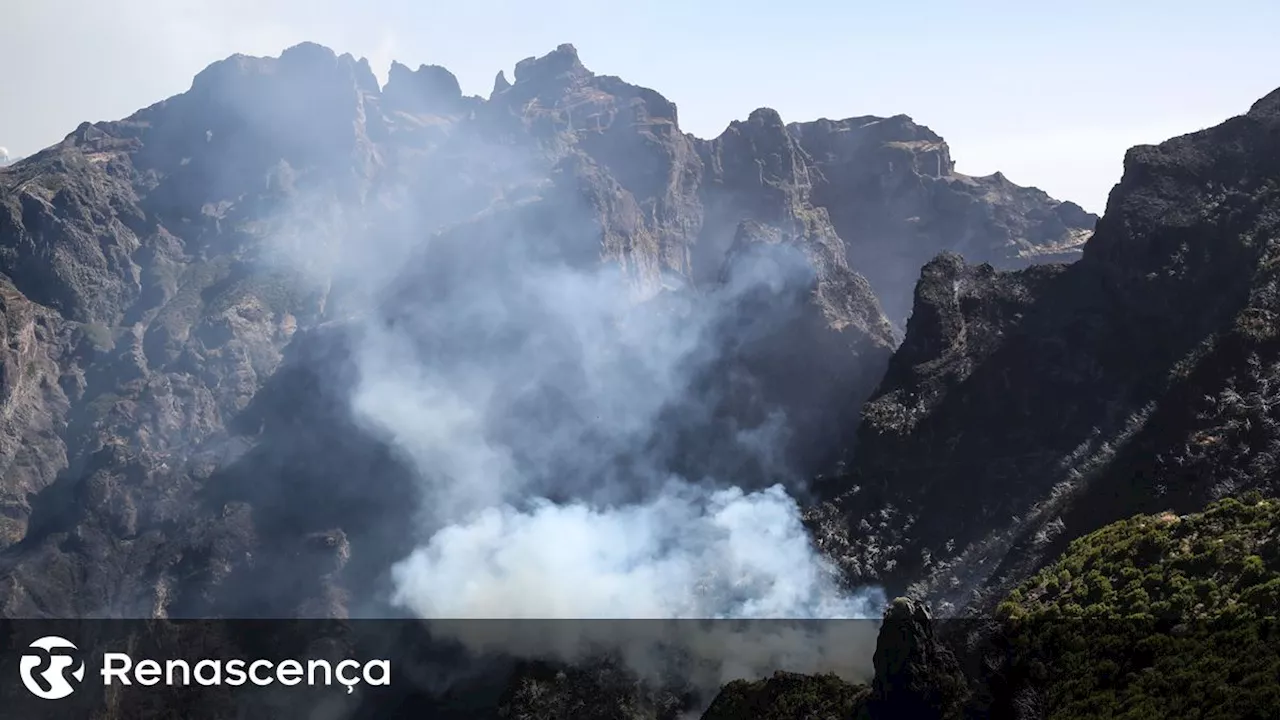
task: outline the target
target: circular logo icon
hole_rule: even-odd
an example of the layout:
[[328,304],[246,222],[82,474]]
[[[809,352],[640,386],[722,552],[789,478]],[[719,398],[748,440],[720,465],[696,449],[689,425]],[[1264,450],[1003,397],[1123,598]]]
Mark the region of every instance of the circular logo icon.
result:
[[[22,682],[33,695],[46,700],[57,700],[71,695],[85,676],[85,663],[74,654],[78,651],[77,646],[62,637],[46,636],[36,640],[29,645],[29,650],[20,659],[20,670]],[[69,678],[76,682],[74,686]]]

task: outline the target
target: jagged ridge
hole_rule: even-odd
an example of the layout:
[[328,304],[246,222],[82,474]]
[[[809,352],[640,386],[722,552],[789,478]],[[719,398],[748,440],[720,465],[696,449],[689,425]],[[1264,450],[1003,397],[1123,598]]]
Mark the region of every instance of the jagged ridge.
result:
[[1246,114],[1207,130],[1128,152],[1123,179],[1111,195],[1106,214],[1075,265],[1002,272],[943,256],[923,269],[907,334],[878,391],[864,409],[858,455],[844,479],[829,486],[833,502],[812,516],[826,545],[857,578],[881,577],[900,590],[919,580],[918,593],[955,608],[988,608],[1006,588],[1056,555],[1073,538],[1136,512],[1192,512],[1211,500],[1256,488],[1273,494],[1280,434],[1275,416],[1277,350],[1276,236],[1280,228],[1280,166],[1276,162],[1280,113],[1265,99]]

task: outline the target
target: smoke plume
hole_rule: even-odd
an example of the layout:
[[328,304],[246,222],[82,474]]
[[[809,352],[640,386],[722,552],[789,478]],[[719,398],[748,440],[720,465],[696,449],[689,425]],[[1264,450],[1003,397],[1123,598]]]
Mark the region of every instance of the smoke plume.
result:
[[[711,419],[713,397],[701,397],[697,380],[732,344],[726,326],[739,336],[761,331],[732,317],[745,297],[781,297],[785,289],[811,280],[798,252],[783,250],[778,262],[741,262],[724,285],[705,295],[676,291],[637,301],[630,280],[618,266],[580,267],[539,260],[518,245],[503,247],[504,261],[481,263],[484,270],[397,296],[390,313],[360,326],[357,360],[360,378],[351,398],[357,416],[401,452],[419,472],[423,497],[418,548],[393,568],[395,603],[426,619],[614,620],[867,618],[879,615],[879,593],[843,591],[836,572],[816,551],[782,482],[746,491],[729,476],[682,477],[673,469],[667,412]],[[774,624],[689,627],[579,622],[507,624],[494,648],[494,625],[445,622],[438,627],[475,648],[579,660],[606,647],[643,672],[658,673],[659,658],[686,657],[685,671],[714,683],[782,668],[864,675],[874,628],[846,626],[843,636]],[[785,421],[735,433],[734,453],[775,468],[775,431],[785,430]],[[458,242],[458,237],[437,237],[432,242]]]
[[[475,217],[426,217],[421,209],[369,222],[315,197],[293,213],[296,227],[282,229],[274,258],[321,277],[344,300],[358,378],[349,396],[354,417],[413,468],[419,481],[415,549],[392,568],[393,602],[474,648],[578,660],[607,646],[640,670],[677,651],[716,677],[773,671],[789,656],[792,669],[867,673],[870,623],[864,623],[858,643],[814,629],[756,625],[655,632],[652,625],[576,623],[574,633],[543,637],[555,625],[464,623],[451,620],[792,620],[878,617],[883,598],[877,590],[848,592],[834,567],[815,551],[789,488],[803,485],[777,458],[787,419],[776,411],[763,421],[739,425],[721,411],[724,388],[706,380],[746,340],[756,341],[808,299],[815,272],[801,251],[784,244],[730,258],[719,286],[694,289],[679,279],[645,279],[625,252],[602,262],[597,209],[582,207],[579,196],[535,181],[522,159],[494,160],[503,151],[487,146],[481,154],[494,174],[511,167],[506,197]],[[418,187],[413,206],[447,213],[459,205]],[[710,437],[695,476],[680,456]],[[739,476],[744,467],[758,475],[751,483]]]

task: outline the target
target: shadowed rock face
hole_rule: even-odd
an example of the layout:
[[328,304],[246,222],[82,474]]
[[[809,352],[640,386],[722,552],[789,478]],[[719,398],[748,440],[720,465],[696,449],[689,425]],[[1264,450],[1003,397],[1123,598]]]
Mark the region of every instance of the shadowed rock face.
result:
[[968,685],[951,650],[937,639],[931,616],[926,606],[906,598],[898,598],[887,608],[874,655],[875,675],[862,718],[958,718],[968,695]]
[[986,263],[1002,269],[1020,268],[1035,263],[1077,260],[1082,246],[1090,236],[1097,218],[1073,203],[1054,200],[1038,189],[1017,186],[999,173],[984,178],[955,173],[950,149],[941,137],[902,114],[888,118],[867,117],[790,124],[787,129],[809,159],[813,204],[827,210],[834,226],[847,245],[850,263],[867,277],[894,323],[903,323],[911,310],[911,300],[902,290],[914,286],[920,267],[941,251],[958,252],[971,262]]
[[947,255],[932,261],[922,270],[905,339],[863,413],[857,456],[845,477],[828,485],[832,502],[811,515],[822,541],[855,577],[878,578],[937,601],[945,611],[986,608],[999,591],[1054,557],[1070,539],[1139,512],[1196,510],[1211,500],[1255,488],[1274,493],[1280,435],[1273,403],[1278,366],[1275,238],[1280,227],[1280,117],[1272,95],[1218,127],[1130,151],[1104,217],[1076,264],[1003,272]]
[[784,672],[778,672],[768,678],[752,682],[741,680],[727,684],[702,716],[702,720],[737,720],[741,718],[764,720],[787,720],[798,717],[847,720],[855,717],[864,705],[869,692],[867,686],[848,683],[833,675],[806,675]]

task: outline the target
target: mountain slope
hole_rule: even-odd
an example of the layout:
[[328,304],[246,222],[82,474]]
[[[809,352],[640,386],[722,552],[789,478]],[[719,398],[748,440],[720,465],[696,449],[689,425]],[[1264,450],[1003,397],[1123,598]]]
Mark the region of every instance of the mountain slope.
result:
[[1003,273],[944,255],[923,268],[907,336],[863,415],[857,456],[847,475],[827,486],[831,502],[811,517],[830,550],[856,578],[884,577],[899,592],[916,582],[919,594],[960,609],[1016,582],[1082,534],[1137,512],[1193,511],[1211,500],[1255,488],[1274,493],[1275,453],[1280,449],[1273,395],[1277,354],[1276,238],[1280,227],[1280,115],[1274,93],[1243,114],[1215,128],[1129,151],[1122,179],[1079,262]]
[[[389,301],[380,287],[432,288],[405,309],[476,297],[477,288],[511,288],[530,263],[580,269],[619,267],[619,284],[660,315],[675,307],[700,308],[724,288],[782,281],[787,302],[742,290],[707,329],[716,360],[695,373],[696,400],[667,408],[672,430],[653,440],[681,474],[738,473],[747,488],[818,471],[843,452],[860,402],[877,380],[897,339],[878,298],[905,293],[888,261],[865,280],[858,259],[882,245],[907,243],[894,228],[916,217],[947,225],[948,188],[966,188],[965,212],[996,219],[966,226],[963,237],[920,229],[902,263],[960,243],[1012,263],[1017,255],[1050,251],[1088,233],[1091,216],[1070,216],[1064,229],[1023,230],[1067,208],[1029,190],[951,175],[940,139],[904,119],[848,121],[849,133],[785,124],[765,109],[708,142],[681,133],[674,105],[656,93],[585,69],[571,45],[517,64],[514,84],[500,78],[490,99],[465,97],[444,68],[396,66],[381,89],[366,62],[307,43],[273,58],[233,56],[199,73],[190,90],[119,121],[81,125],[61,143],[0,171],[0,274],[5,278],[3,407],[1,603],[7,615],[266,613],[345,613],[359,595],[379,595],[388,565],[404,551],[383,512],[417,503],[404,458],[347,416],[348,399],[324,378],[349,378],[351,318]],[[243,588],[285,570],[295,581],[286,597],[222,598],[221,583]],[[366,498],[334,469],[385,478],[386,497]],[[777,434],[779,411],[789,420],[787,432],[743,455],[743,439]],[[581,407],[553,422],[586,433],[591,420]],[[285,501],[295,486],[317,500],[301,510]],[[368,559],[350,579],[340,573],[352,551]],[[510,449],[520,457],[546,454],[528,443]],[[884,176],[886,186],[869,195],[865,186]]]
[[872,687],[849,685],[818,676],[786,676],[771,681],[727,684],[713,708],[738,709],[738,714],[704,714],[708,718],[781,717],[789,708],[846,705],[858,697],[858,709],[830,717],[893,718],[902,717],[1019,719],[1203,717],[1222,718],[1267,718],[1280,711],[1275,679],[1278,665],[1276,616],[1280,609],[1280,556],[1276,550],[1280,523],[1276,502],[1248,492],[1243,500],[1225,499],[1191,514],[1137,515],[1105,526],[1076,540],[1041,571],[1019,583],[988,618],[935,620],[920,603],[901,597],[891,604],[880,629]]
[[1035,697],[1048,718],[1168,717],[1195,713],[1217,718],[1273,717],[1280,709],[1274,680],[1280,661],[1275,649],[1275,619],[1280,608],[1280,562],[1275,551],[1278,520],[1275,503],[1254,495],[1243,502],[1229,499],[1212,504],[1201,513],[1144,515],[1115,523],[1074,542],[1063,556],[1025,583],[1000,607],[1003,619],[1000,646],[1005,661],[998,670],[994,707],[1006,714],[1012,697]]

